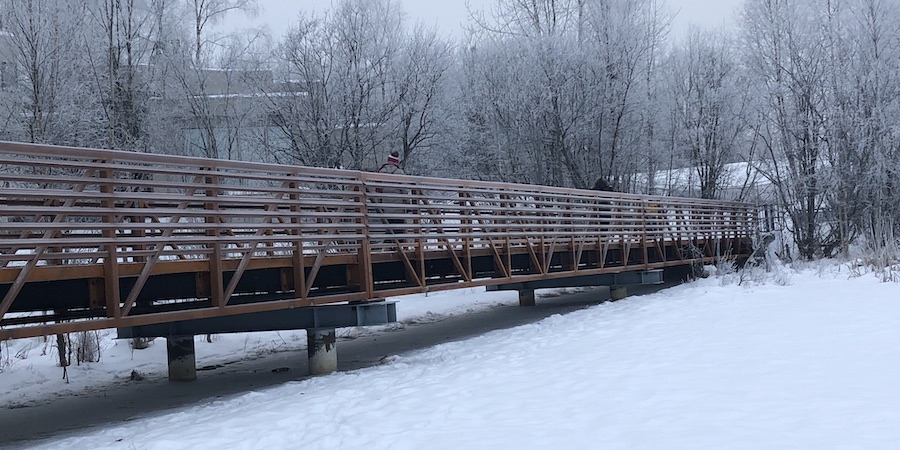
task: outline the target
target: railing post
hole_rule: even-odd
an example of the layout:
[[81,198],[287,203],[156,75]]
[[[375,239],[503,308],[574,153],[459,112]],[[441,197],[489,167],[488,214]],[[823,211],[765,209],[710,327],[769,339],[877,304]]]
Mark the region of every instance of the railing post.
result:
[[503,231],[505,246],[505,265],[508,277],[512,275],[512,254],[511,247],[512,245],[510,237],[511,214],[512,206],[510,200],[512,195],[506,194],[500,197],[507,200],[505,207],[502,202],[500,203],[503,211],[504,233]]
[[[121,317],[120,304],[120,296],[118,255],[116,239],[116,217],[114,212],[109,212],[103,216],[103,222],[107,224],[103,229],[102,233],[105,243],[107,254],[104,260],[104,285],[106,309],[106,317],[117,318]],[[101,170],[100,190],[104,197],[102,203],[105,209],[112,211],[115,207],[115,201],[112,195],[114,191],[112,181],[114,174],[110,169]],[[102,164],[109,164],[109,161],[103,161]]]
[[539,269],[541,273],[546,273],[550,264],[548,260],[546,238],[547,229],[546,210],[545,212],[546,205],[543,205],[544,199],[535,195],[535,202],[537,213],[538,228],[540,231],[540,257],[539,259],[540,265]]
[[568,246],[568,250],[570,253],[572,264],[571,268],[574,272],[578,270],[578,257],[576,247],[576,231],[575,223],[572,212],[572,198],[567,198],[564,202],[566,206],[565,209],[566,211],[565,216],[567,220],[565,221],[568,226],[567,230],[569,234]]
[[[420,279],[419,284],[426,287],[427,281],[425,255],[425,244],[427,240],[424,236],[421,219],[422,215],[422,207],[426,202],[422,189],[411,189],[409,193],[417,192],[416,197],[409,200],[415,203],[415,217],[412,221],[414,228],[416,252],[418,263],[419,275]],[[414,210],[411,208],[406,210],[408,212]]]
[[[213,212],[208,214],[205,219],[207,224],[213,224],[212,229],[208,226],[206,231],[206,235],[213,238],[211,244],[213,250],[209,257],[209,269],[210,297],[212,305],[217,307],[224,308],[225,304],[224,292],[223,259],[222,243],[219,238],[220,238],[219,226],[222,222],[220,216],[214,212],[219,210],[218,191],[218,177],[214,176],[206,176],[205,183],[211,187],[206,190],[207,201],[205,204],[205,210]],[[215,171],[214,167],[209,169]]]
[[358,256],[361,288],[365,289],[366,294],[369,299],[375,299],[374,286],[374,281],[371,254],[371,250],[369,205],[367,181],[367,174],[364,172],[360,172],[359,184],[360,194],[358,198],[362,214],[362,238]]
[[648,206],[649,202],[646,197],[641,199],[640,215],[641,213],[641,236],[640,240],[642,260],[646,270],[649,263],[648,259],[647,240],[647,222]]
[[299,183],[290,181],[289,186],[291,192],[289,196],[291,203],[290,209],[291,213],[289,221],[292,225],[291,235],[295,236],[294,241],[296,248],[292,253],[292,265],[293,287],[296,297],[305,301],[306,285],[303,248],[303,232],[300,202]]
[[464,246],[465,269],[470,280],[473,278],[472,259],[472,247],[474,244],[474,221],[471,217],[475,214],[475,209],[462,209],[463,206],[474,207],[471,195],[461,190],[464,188],[460,185],[458,194],[461,210],[462,219],[460,223],[461,227],[460,230],[463,237],[462,241]]
[[[148,192],[147,189],[151,189],[141,185],[145,178],[152,176],[137,171],[132,173],[131,178],[137,186],[135,188],[135,200],[131,203],[130,207],[137,210],[142,209],[140,197],[139,193]],[[131,225],[128,235],[132,237],[138,237],[143,238],[147,237],[145,221],[145,216],[130,216],[129,221]],[[146,262],[147,258],[144,256],[131,256],[132,262]],[[147,248],[144,244],[137,244],[132,247],[135,251],[141,252]]]

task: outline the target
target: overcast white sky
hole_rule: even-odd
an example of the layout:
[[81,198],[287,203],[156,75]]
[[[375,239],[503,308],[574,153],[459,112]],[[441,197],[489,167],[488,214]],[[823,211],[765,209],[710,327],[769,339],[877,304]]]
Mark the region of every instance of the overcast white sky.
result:
[[[667,4],[673,10],[678,12],[673,27],[673,37],[680,38],[692,23],[705,27],[716,27],[724,24],[728,26],[734,23],[735,10],[743,0],[668,0]],[[463,23],[467,20],[466,0],[400,0],[411,19],[424,21],[428,25],[435,24],[448,34],[457,35]],[[261,10],[259,15],[253,22],[254,27],[264,23],[276,38],[280,36],[298,16],[300,11],[310,11],[326,9],[332,4],[331,0],[258,0]],[[495,0],[470,0],[469,2],[475,9],[494,4]]]

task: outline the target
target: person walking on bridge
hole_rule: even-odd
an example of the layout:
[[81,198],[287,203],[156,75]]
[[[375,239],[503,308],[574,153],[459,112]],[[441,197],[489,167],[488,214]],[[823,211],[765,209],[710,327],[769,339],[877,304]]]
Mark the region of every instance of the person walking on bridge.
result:
[[379,173],[396,174],[401,175],[405,174],[403,170],[400,166],[401,161],[400,156],[398,151],[394,150],[389,155],[385,163],[381,165],[377,171]]
[[[616,221],[615,204],[612,200],[603,200],[598,203],[601,211],[600,214],[601,216],[599,221],[601,238],[607,239],[611,236],[612,228],[612,224]],[[601,177],[596,180],[591,189],[595,191],[606,192],[616,192],[611,185],[605,178]]]
[[[408,203],[409,190],[397,187],[379,187],[374,190],[378,193],[390,194],[376,201],[382,204],[396,204],[403,205]],[[400,166],[401,162],[399,152],[395,150],[389,154],[385,163],[381,165],[376,172],[385,174],[400,175],[406,174]],[[389,225],[402,224],[406,223],[405,219],[395,216],[408,213],[405,207],[394,207],[380,206],[376,211],[382,214],[387,214],[393,216],[382,219],[384,223]],[[397,235],[402,235],[406,233],[405,230],[389,227],[386,232]],[[398,238],[397,243],[399,244],[403,242]]]

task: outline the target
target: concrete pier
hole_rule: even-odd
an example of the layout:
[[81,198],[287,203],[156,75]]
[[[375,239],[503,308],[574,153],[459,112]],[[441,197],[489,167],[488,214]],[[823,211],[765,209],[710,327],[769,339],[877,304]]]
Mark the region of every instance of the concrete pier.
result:
[[536,302],[535,289],[518,289],[519,303],[520,306],[535,306]]
[[168,374],[170,381],[192,381],[197,379],[196,370],[196,360],[194,340],[194,336],[189,335],[185,336],[167,336]]
[[311,329],[307,329],[308,347],[309,371],[310,375],[322,375],[331,373],[337,370],[336,330],[333,328],[315,328]]

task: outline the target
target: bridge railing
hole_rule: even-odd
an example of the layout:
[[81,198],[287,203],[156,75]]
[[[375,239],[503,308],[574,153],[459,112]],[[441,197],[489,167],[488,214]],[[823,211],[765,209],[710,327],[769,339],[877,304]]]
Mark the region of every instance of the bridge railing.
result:
[[[102,304],[95,304],[108,319],[128,318],[151,277],[162,273],[191,272],[209,273],[205,292],[214,307],[227,307],[246,269],[267,264],[294,267],[293,286],[297,298],[306,300],[315,293],[313,286],[318,270],[336,260],[360,268],[358,293],[330,297],[324,302],[371,298],[380,292],[370,268],[378,261],[402,261],[413,286],[397,293],[427,289],[426,252],[449,252],[464,282],[475,285],[478,277],[464,256],[481,250],[493,254],[506,278],[514,275],[502,262],[517,248],[527,248],[543,272],[549,272],[554,250],[565,247],[580,255],[585,245],[616,245],[620,248],[645,248],[667,242],[687,243],[750,238],[756,228],[756,209],[749,204],[682,198],[658,197],[517,184],[442,179],[114,151],[0,142],[0,327],[23,314],[47,314],[16,301],[26,284],[51,280],[84,279],[103,280],[103,286],[95,286]],[[135,280],[128,290],[119,285],[121,276]],[[651,263],[645,252],[643,264]]]

